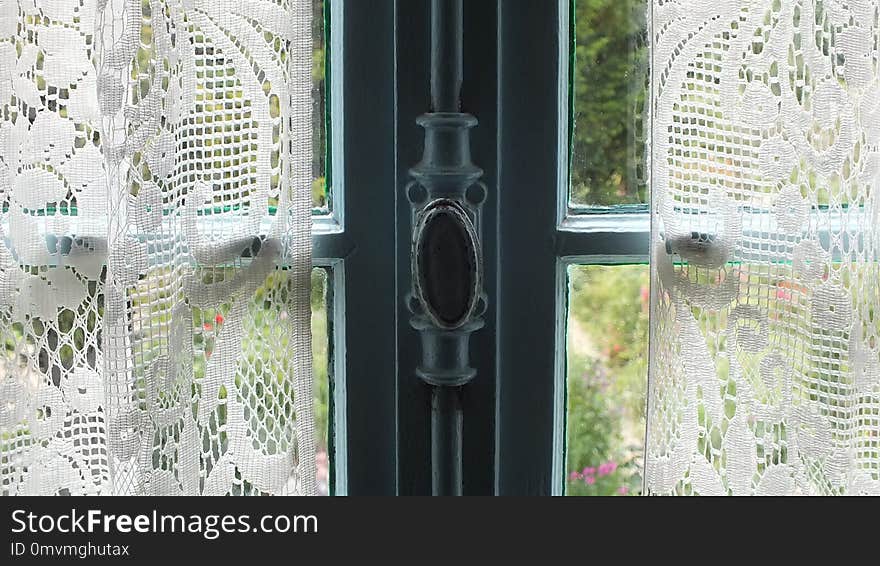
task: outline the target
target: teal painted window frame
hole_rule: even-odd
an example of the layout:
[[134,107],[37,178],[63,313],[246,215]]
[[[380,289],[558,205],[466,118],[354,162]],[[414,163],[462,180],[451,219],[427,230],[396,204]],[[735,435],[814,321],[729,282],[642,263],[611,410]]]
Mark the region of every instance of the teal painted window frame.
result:
[[[625,207],[582,213],[568,208],[569,50],[571,1],[496,0],[465,5],[465,68],[462,109],[479,117],[472,139],[473,160],[484,169],[489,193],[484,209],[485,287],[489,296],[485,328],[473,336],[471,355],[479,377],[464,391],[464,482],[466,494],[535,495],[561,494],[564,486],[565,334],[568,265],[647,263],[650,220],[646,207]],[[406,304],[410,281],[409,248],[411,213],[404,191],[409,169],[421,156],[422,133],[414,119],[428,109],[429,1],[377,0],[368,3],[333,0],[330,5],[330,127],[333,206],[330,214],[314,217],[313,255],[315,264],[331,268],[334,480],[335,494],[430,494],[430,450],[428,390],[413,375],[421,352],[417,334],[409,327]]]
[[[312,265],[328,269],[328,333],[331,345],[328,358],[331,393],[331,486],[333,495],[392,495],[397,493],[396,406],[395,374],[396,354],[394,318],[395,283],[393,270],[377,268],[394,264],[394,78],[394,0],[375,0],[369,3],[327,0],[327,20],[333,24],[328,30],[327,93],[329,119],[327,175],[332,181],[332,203],[325,213],[312,216]],[[364,97],[365,89],[377,96]]]
[[559,140],[560,154],[557,183],[557,216],[556,307],[556,353],[554,381],[554,409],[552,473],[551,494],[563,496],[565,487],[567,354],[568,282],[569,267],[575,265],[617,265],[648,264],[651,217],[648,204],[591,207],[571,205],[569,194],[571,143],[573,127],[572,75],[575,71],[573,51],[575,27],[573,22],[576,0],[558,0],[558,37],[566,39],[558,41],[559,107],[560,117]]
[[[499,121],[501,126],[500,153],[499,255],[498,292],[500,304],[498,358],[496,492],[502,494],[562,495],[564,490],[565,431],[566,322],[568,299],[568,266],[578,264],[619,264],[648,263],[651,218],[646,205],[592,208],[570,207],[568,194],[570,134],[571,0],[557,0],[548,3],[500,2]],[[504,258],[521,258],[527,269],[513,261]]]

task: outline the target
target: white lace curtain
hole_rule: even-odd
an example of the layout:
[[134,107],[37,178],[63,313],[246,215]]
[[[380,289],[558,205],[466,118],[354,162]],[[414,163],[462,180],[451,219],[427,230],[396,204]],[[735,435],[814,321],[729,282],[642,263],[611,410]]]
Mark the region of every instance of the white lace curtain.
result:
[[653,224],[651,336],[646,484],[649,492],[660,494],[880,494],[880,68],[879,0],[652,0],[652,118],[651,177]]
[[0,319],[0,491],[4,494],[314,494],[316,489],[309,320],[312,42],[310,0],[0,0]]

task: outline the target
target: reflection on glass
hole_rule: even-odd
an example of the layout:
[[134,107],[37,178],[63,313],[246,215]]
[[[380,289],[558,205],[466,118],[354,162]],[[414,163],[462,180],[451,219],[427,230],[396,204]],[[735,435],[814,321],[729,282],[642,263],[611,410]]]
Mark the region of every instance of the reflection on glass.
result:
[[624,266],[590,266],[569,267],[569,300],[567,342],[566,495],[635,495],[641,491],[641,471],[643,462],[645,403],[647,377],[648,291],[649,271],[646,265]]
[[573,107],[571,140],[570,201],[573,206],[604,206],[647,202],[645,146],[647,124],[645,118],[648,77],[647,18],[647,0],[575,0],[573,17],[574,43],[573,62],[571,71]]
[[314,380],[314,408],[316,432],[316,449],[318,490],[320,495],[328,495],[330,490],[330,470],[329,449],[330,419],[329,347],[327,298],[328,294],[328,272],[322,268],[313,268],[311,278],[311,322]]

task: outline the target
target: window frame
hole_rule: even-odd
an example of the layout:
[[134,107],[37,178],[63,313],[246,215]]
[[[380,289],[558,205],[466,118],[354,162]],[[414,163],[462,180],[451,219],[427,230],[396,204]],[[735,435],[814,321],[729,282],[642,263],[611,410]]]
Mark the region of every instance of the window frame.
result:
[[[411,208],[405,196],[410,167],[420,160],[424,133],[415,118],[428,111],[430,2],[324,0],[330,5],[329,55],[330,85],[330,164],[332,205],[326,213],[313,215],[313,265],[329,268],[331,297],[329,374],[332,394],[331,455],[331,491],[333,495],[414,495],[430,493],[430,407],[428,387],[414,374],[421,357],[420,335],[412,328],[406,299],[410,289]],[[471,360],[480,375],[462,398],[465,409],[465,494],[491,494],[493,481],[495,358],[491,302],[485,328],[473,339]],[[495,78],[482,75],[486,67],[495,68],[495,2],[467,3],[465,21],[466,39],[477,62],[466,66],[465,80],[485,86],[463,96],[463,106],[481,118],[472,140],[473,159],[484,168],[484,182],[492,183],[495,164]],[[483,248],[487,263],[494,261],[491,243]],[[494,210],[486,206],[487,226],[491,226]],[[487,286],[495,271],[487,269]],[[486,240],[491,242],[491,230],[487,229]]]
[[[496,493],[503,494],[563,495],[565,482],[566,332],[569,265],[648,263],[651,215],[647,205],[587,208],[570,206],[568,191],[571,46],[574,39],[571,19],[575,0],[557,0],[551,3],[499,2],[499,61],[500,187],[499,264],[498,424]],[[535,199],[535,187],[551,187],[553,199]],[[516,318],[529,323],[516,325]],[[541,88],[549,83],[557,88]]]
[[[570,15],[574,0],[540,3],[527,0],[498,0],[490,3],[465,3],[465,70],[462,108],[480,120],[471,137],[474,162],[482,168],[489,195],[484,205],[482,244],[485,264],[485,288],[490,298],[485,327],[471,338],[471,359],[479,377],[464,390],[464,482],[466,494],[535,495],[564,493],[567,273],[570,264],[641,264],[648,260],[650,221],[647,205],[589,209],[568,206]],[[410,327],[406,299],[410,286],[409,252],[411,212],[405,193],[409,168],[421,158],[423,135],[414,118],[428,110],[429,3],[380,0],[371,3],[330,1],[330,162],[332,206],[327,214],[313,216],[313,264],[329,268],[331,348],[329,361],[333,409],[331,470],[334,495],[430,493],[429,389],[413,375],[421,353],[418,334]]]
[[396,337],[393,314],[396,291],[393,270],[377,270],[375,266],[394,265],[394,128],[395,124],[394,101],[395,83],[394,0],[377,0],[369,3],[324,0],[330,4],[329,61],[330,163],[332,203],[326,214],[312,215],[312,266],[328,268],[328,320],[330,347],[328,359],[332,411],[330,428],[332,495],[392,495],[397,493],[396,404]]
[[[417,116],[430,111],[430,1],[396,0],[397,62],[396,93],[397,219],[396,276],[398,422],[397,428],[399,495],[422,495],[431,493],[430,388],[414,373],[422,357],[421,335],[411,325],[407,301],[412,285],[411,257],[412,229],[412,208],[406,197],[406,187],[411,180],[408,170],[422,159],[425,132],[416,122]],[[463,2],[463,39],[464,61],[461,110],[477,117],[478,125],[470,131],[470,148],[473,162],[484,170],[481,179],[489,189],[483,206],[481,243],[484,267],[483,280],[489,298],[483,328],[471,334],[469,348],[470,365],[476,369],[476,377],[462,390],[463,424],[463,491],[465,495],[490,494],[494,492],[495,467],[496,311],[493,289],[495,284],[497,255],[495,244],[497,177],[497,0],[490,2]]]

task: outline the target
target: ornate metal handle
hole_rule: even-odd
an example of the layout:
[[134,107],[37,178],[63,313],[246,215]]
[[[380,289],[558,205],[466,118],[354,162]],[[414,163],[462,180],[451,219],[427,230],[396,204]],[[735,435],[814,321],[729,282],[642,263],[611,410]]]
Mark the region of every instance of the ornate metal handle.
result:
[[412,313],[411,324],[422,336],[422,361],[416,371],[417,376],[432,386],[432,490],[435,495],[461,495],[462,414],[458,388],[473,379],[476,373],[469,365],[469,335],[483,326],[482,316],[486,307],[486,298],[482,288],[483,274],[480,234],[481,207],[488,189],[479,180],[483,171],[471,162],[469,134],[477,122],[475,116],[457,111],[461,79],[462,0],[432,0],[432,98],[434,111],[420,116],[417,121],[425,130],[425,145],[422,160],[409,170],[413,180],[407,187],[407,195],[412,206],[413,224],[411,257],[412,285],[409,308]]

